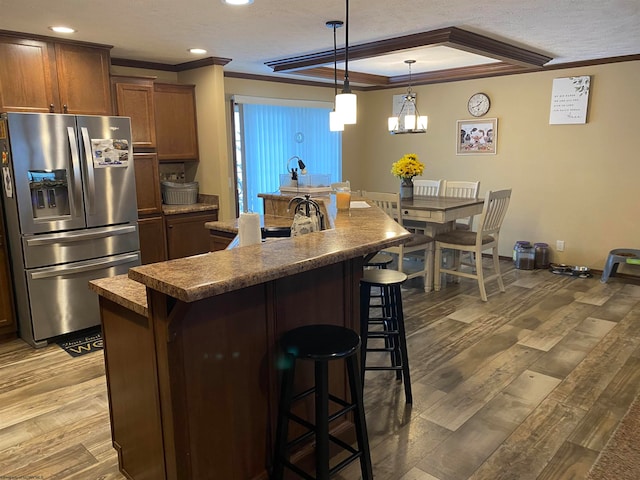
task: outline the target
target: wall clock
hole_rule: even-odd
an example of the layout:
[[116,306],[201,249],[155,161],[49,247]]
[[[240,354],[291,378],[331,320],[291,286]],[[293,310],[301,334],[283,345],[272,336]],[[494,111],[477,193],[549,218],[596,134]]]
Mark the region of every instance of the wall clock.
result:
[[482,93],[476,93],[470,97],[468,103],[468,110],[471,115],[478,117],[485,115],[489,111],[490,107],[490,99],[486,94]]

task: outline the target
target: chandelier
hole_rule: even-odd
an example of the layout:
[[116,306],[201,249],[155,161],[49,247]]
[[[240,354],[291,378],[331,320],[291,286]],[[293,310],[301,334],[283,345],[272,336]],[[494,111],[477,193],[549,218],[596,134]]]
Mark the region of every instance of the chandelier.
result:
[[406,93],[403,97],[403,103],[397,116],[388,117],[388,131],[392,134],[425,133],[427,128],[428,120],[428,116],[420,116],[416,103],[416,94],[412,91],[411,84],[412,80],[411,73],[411,66],[416,60],[406,60],[403,62],[409,65],[409,85]]

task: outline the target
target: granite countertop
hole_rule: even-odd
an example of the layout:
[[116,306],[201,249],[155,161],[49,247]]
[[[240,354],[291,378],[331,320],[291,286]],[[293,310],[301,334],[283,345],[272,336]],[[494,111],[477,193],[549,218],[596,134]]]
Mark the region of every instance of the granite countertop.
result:
[[127,274],[117,275],[117,276],[93,280],[90,283],[90,288],[98,294],[123,306],[143,316],[148,317],[148,312],[146,287],[140,283],[130,279]]
[[[293,218],[266,214],[260,216],[260,227],[291,227]],[[211,230],[219,231],[236,234],[238,233],[238,219],[226,221],[214,221],[205,223],[205,228]]]
[[162,210],[164,215],[171,215],[211,211],[217,211],[219,207],[218,195],[198,194],[198,202],[193,204],[179,205],[162,204]]
[[377,207],[361,208],[352,208],[350,212],[336,212],[333,204],[330,210],[331,229],[296,237],[278,238],[264,243],[207,253],[185,258],[134,267],[129,270],[128,278],[132,283],[122,276],[90,281],[90,288],[105,297],[146,316],[146,297],[143,292],[145,286],[185,302],[191,302],[321,267],[376,252],[386,247],[399,244],[411,234]]
[[217,211],[219,208],[217,204],[214,204],[198,202],[199,203],[184,205],[172,205],[162,204],[162,210],[164,215],[172,215],[190,213],[208,211]]

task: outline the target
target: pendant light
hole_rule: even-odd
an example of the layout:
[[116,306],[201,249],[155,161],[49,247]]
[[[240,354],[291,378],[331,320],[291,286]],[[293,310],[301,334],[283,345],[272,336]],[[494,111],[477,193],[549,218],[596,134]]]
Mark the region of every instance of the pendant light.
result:
[[[334,50],[334,94],[337,98],[337,52],[336,33],[336,29],[341,27],[343,24],[343,22],[339,20],[334,20],[326,22],[327,28],[333,28]],[[344,131],[344,124],[340,116],[336,110],[335,101],[334,99],[334,107],[332,111],[329,116],[330,131]]]
[[388,131],[392,134],[425,133],[428,125],[428,116],[420,116],[416,103],[416,94],[412,92],[411,83],[411,66],[416,60],[404,60],[409,67],[409,85],[406,93],[403,97],[403,102],[398,116],[393,116],[388,118]]
[[349,23],[349,0],[346,0],[345,33],[345,73],[342,92],[341,94],[336,95],[335,105],[335,109],[344,124],[355,124],[357,117],[357,96],[351,92],[349,83],[348,68],[348,57],[349,45],[348,41]]

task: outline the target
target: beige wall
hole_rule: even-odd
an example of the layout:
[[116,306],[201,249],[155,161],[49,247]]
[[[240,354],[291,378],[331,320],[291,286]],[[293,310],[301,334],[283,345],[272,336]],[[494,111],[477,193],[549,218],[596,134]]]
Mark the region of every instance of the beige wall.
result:
[[235,204],[228,199],[233,199],[233,173],[229,159],[229,145],[227,131],[226,108],[222,66],[209,66],[178,73],[179,83],[196,85],[197,120],[198,130],[199,156],[200,162],[187,165],[196,172],[189,175],[199,182],[199,189],[201,193],[218,195],[220,199],[219,219],[230,219],[235,218]]
[[[389,173],[390,165],[405,153],[417,153],[426,166],[424,178],[440,178],[456,180],[481,180],[481,194],[490,189],[513,188],[512,200],[502,231],[500,255],[509,255],[515,241],[520,239],[549,243],[555,251],[556,240],[565,240],[565,252],[553,252],[553,261],[602,268],[609,249],[623,247],[640,248],[639,196],[640,160],[636,143],[637,109],[640,104],[640,90],[636,84],[640,74],[640,61],[415,87],[420,113],[429,115],[429,128],[426,134],[393,136],[385,132],[393,94],[403,93],[404,89],[385,90],[359,93],[359,119],[356,126],[347,126],[344,136],[344,174],[356,189],[396,191],[400,182]],[[497,154],[488,156],[457,156],[454,151],[457,134],[456,120],[471,118],[466,108],[468,98],[477,91],[488,93],[492,103],[487,118],[498,117],[498,137]],[[587,125],[548,125],[552,81],[555,77],[591,75],[592,80]],[[627,273],[640,273],[628,268]]]
[[[358,123],[345,129],[343,136],[343,179],[349,179],[354,189],[397,191],[400,182],[388,172],[392,163],[406,153],[417,153],[426,164],[425,178],[481,180],[481,195],[488,190],[513,188],[512,202],[502,231],[500,254],[508,257],[516,240],[549,243],[553,251],[553,261],[602,268],[609,250],[620,247],[640,247],[639,197],[636,183],[640,175],[640,161],[635,144],[636,109],[640,102],[640,92],[634,79],[640,78],[640,61],[577,68],[413,87],[417,93],[420,112],[429,115],[429,128],[427,134],[392,136],[386,132],[386,119],[391,111],[392,94],[404,93],[405,89],[358,92]],[[468,97],[479,90],[487,93],[493,102],[486,118],[498,118],[498,143],[496,155],[456,155],[457,120],[471,118],[466,109]],[[592,75],[588,123],[583,125],[548,125],[552,81],[555,77]],[[226,78],[225,94],[241,93],[249,95],[331,100],[333,89],[312,88]],[[555,252],[556,240],[565,240],[565,252]],[[636,268],[620,270],[640,274]]]
[[[386,118],[390,115],[392,94],[404,93],[405,89],[358,92],[358,123],[345,129],[343,136],[343,178],[351,181],[354,189],[397,191],[400,182],[388,172],[392,163],[406,153],[417,153],[426,165],[425,178],[481,180],[481,193],[494,189],[513,188],[512,202],[502,232],[500,254],[509,256],[516,239],[550,243],[553,250],[553,261],[602,268],[609,250],[620,247],[640,248],[639,203],[636,183],[640,176],[640,161],[635,143],[636,109],[640,102],[640,93],[635,80],[640,77],[640,61],[577,68],[413,87],[417,93],[420,112],[429,115],[429,128],[427,134],[392,136],[386,132]],[[221,103],[220,70],[215,70],[212,77],[198,70],[180,74],[180,83],[196,83],[201,160],[197,175],[207,193],[220,195],[223,218],[233,218],[233,196],[230,145],[227,133],[223,141],[220,115],[228,116],[226,104]],[[466,109],[468,97],[479,91],[487,93],[493,102],[487,118],[498,118],[498,143],[496,156],[457,156],[454,151],[457,134],[456,120],[471,118]],[[588,123],[583,125],[548,125],[552,81],[555,77],[592,75]],[[282,98],[332,101],[334,88],[311,87],[224,77],[224,94],[227,99],[234,94]],[[565,240],[565,252],[555,252],[555,240]],[[627,268],[620,271],[640,275],[639,269]],[[206,113],[214,105],[223,112]]]

